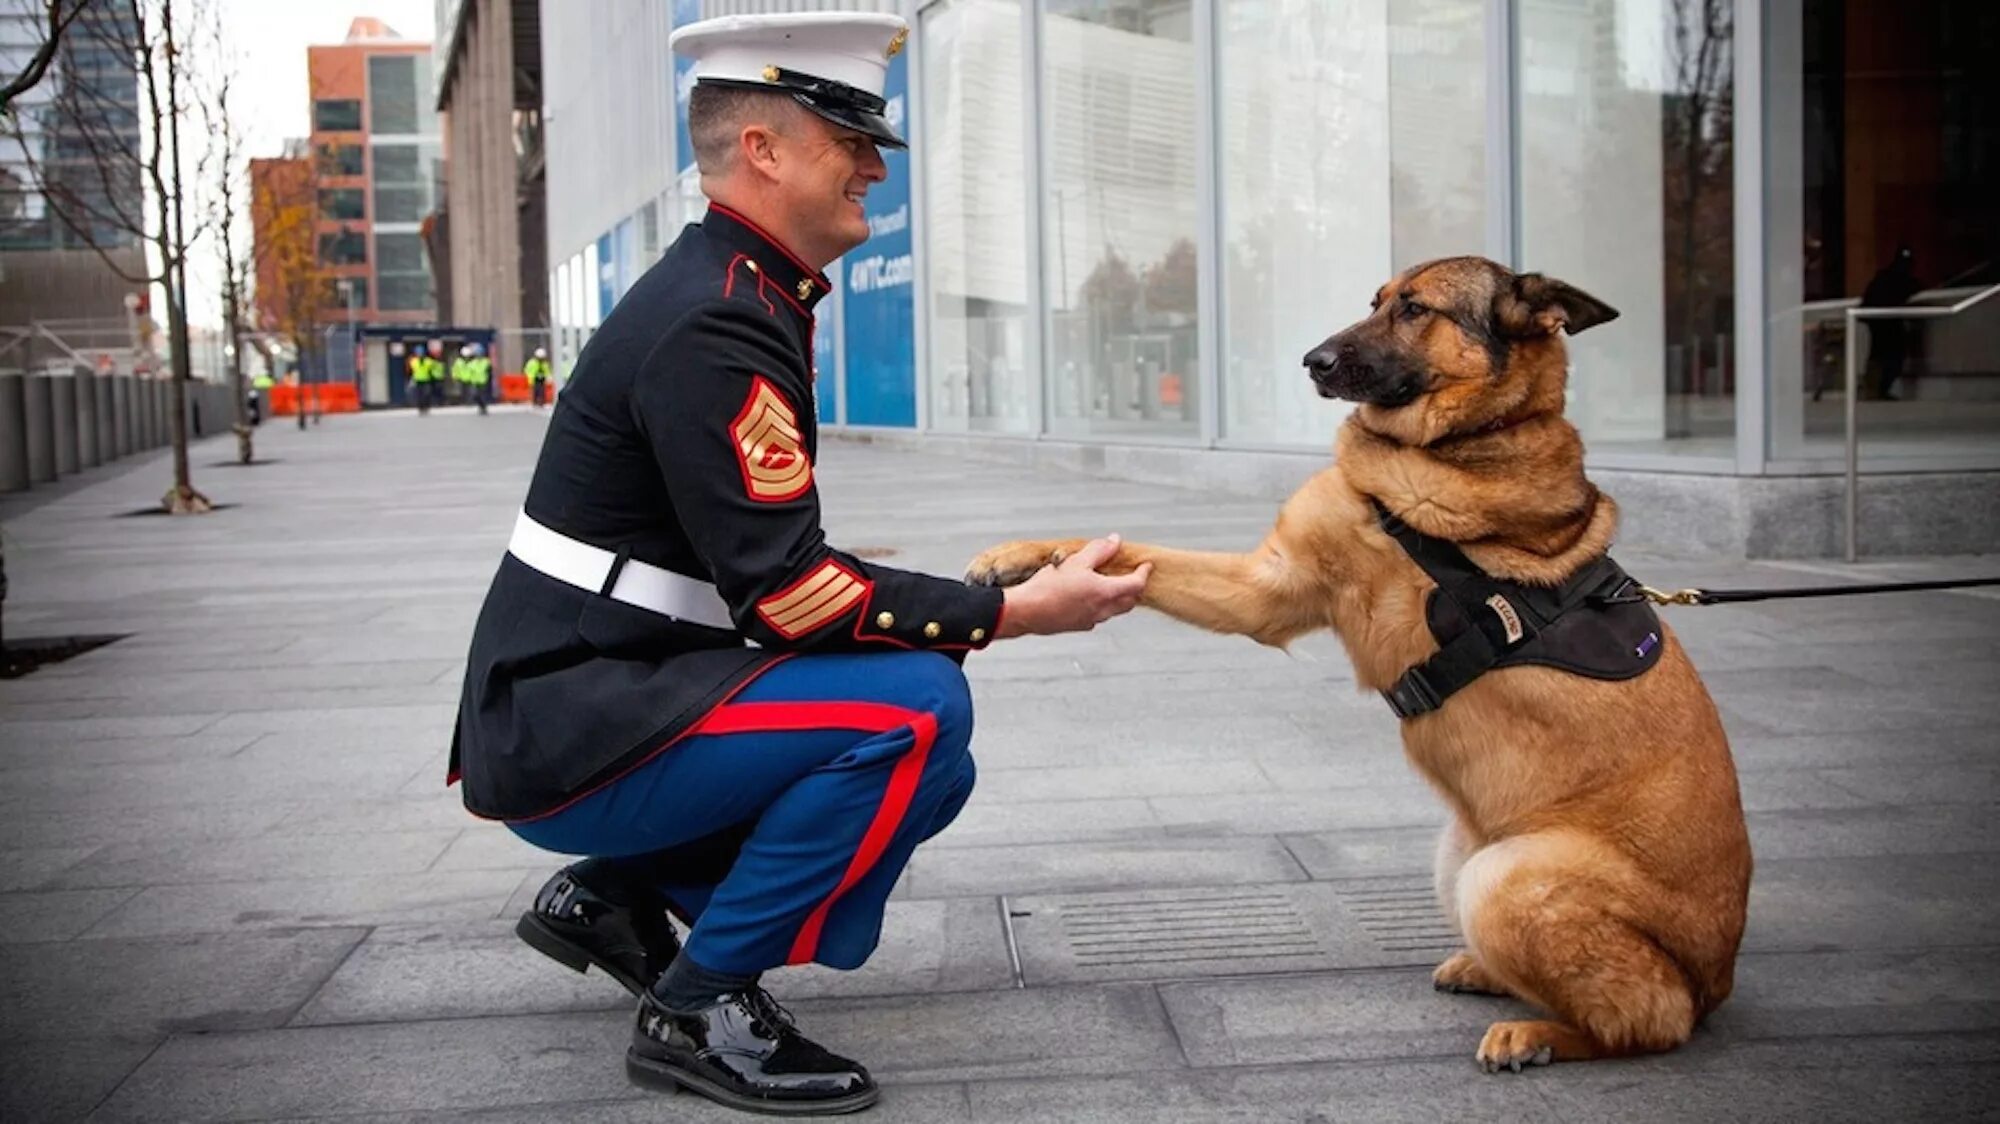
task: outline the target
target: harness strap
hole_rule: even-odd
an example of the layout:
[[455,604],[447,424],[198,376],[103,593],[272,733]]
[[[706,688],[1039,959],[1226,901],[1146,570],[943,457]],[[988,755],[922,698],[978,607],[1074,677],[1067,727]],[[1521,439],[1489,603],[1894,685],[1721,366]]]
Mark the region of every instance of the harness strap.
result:
[[1421,533],[1390,512],[1379,500],[1372,499],[1381,527],[1438,586],[1426,615],[1441,647],[1425,662],[1409,669],[1382,695],[1398,718],[1413,718],[1439,709],[1448,698],[1500,664],[1507,655],[1530,643],[1564,614],[1581,606],[1619,603],[1633,582],[1609,557],[1600,558],[1559,587],[1542,588],[1499,582],[1477,567],[1454,543]]

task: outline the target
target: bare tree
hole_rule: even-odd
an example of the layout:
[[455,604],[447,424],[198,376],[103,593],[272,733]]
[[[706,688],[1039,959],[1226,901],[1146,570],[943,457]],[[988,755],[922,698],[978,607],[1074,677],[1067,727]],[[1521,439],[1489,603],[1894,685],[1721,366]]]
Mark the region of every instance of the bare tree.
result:
[[200,95],[216,158],[211,177],[212,191],[207,200],[209,222],[219,233],[218,253],[222,272],[220,285],[227,347],[229,385],[233,401],[233,431],[237,437],[239,462],[247,465],[254,461],[253,430],[249,423],[243,365],[245,307],[254,241],[239,244],[237,227],[245,212],[239,178],[248,175],[242,133],[229,108],[239,61],[228,40],[223,20],[218,9],[209,22],[211,60],[208,83]]
[[[184,199],[206,169],[206,149],[197,160],[194,176],[185,175],[181,150],[182,62],[174,0],[100,0],[87,6],[92,17],[75,23],[69,33],[135,61],[139,79],[141,131],[126,129],[129,110],[100,82],[65,82],[47,109],[69,149],[55,162],[37,152],[16,121],[11,127],[24,152],[34,187],[45,198],[49,212],[81,242],[91,247],[114,273],[134,285],[160,285],[165,292],[172,363],[170,389],[174,479],[161,504],[175,514],[207,512],[211,502],[192,487],[188,453],[186,383],[191,376],[186,302],[187,255],[206,227],[199,223],[191,233],[185,221]],[[135,239],[150,247],[157,259],[139,270],[110,251]],[[132,180],[142,180],[152,199],[134,199]]]
[[36,49],[23,70],[0,86],[0,112],[6,111],[15,98],[36,86],[45,76],[57,53],[63,34],[90,0],[44,0],[46,38]]

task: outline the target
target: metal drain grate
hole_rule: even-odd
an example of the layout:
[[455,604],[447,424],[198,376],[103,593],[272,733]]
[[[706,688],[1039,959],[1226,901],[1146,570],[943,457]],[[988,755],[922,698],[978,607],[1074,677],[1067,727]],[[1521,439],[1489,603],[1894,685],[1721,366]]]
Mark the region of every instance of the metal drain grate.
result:
[[1385,953],[1446,953],[1455,951],[1464,943],[1438,907],[1435,889],[1430,880],[1413,878],[1342,884],[1336,892],[1344,908]]
[[1066,901],[1059,906],[1059,923],[1078,968],[1107,968],[1135,965],[1191,965],[1223,961],[1305,959],[1324,960],[1327,952],[1289,896],[1282,892],[1220,892],[1095,898]]

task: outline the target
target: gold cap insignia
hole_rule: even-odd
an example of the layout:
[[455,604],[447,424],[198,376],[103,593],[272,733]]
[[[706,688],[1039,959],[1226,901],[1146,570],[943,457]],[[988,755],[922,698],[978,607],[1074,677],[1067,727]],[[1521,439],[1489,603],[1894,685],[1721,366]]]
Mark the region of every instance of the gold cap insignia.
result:
[[778,82],[781,76],[779,68],[774,65],[767,65],[762,72],[762,76],[765,81],[773,83]]
[[885,51],[885,58],[893,58],[905,48],[909,31],[905,28],[899,30],[889,43]]
[[800,280],[797,286],[798,297],[802,301],[810,296],[813,288],[813,281],[809,278]]

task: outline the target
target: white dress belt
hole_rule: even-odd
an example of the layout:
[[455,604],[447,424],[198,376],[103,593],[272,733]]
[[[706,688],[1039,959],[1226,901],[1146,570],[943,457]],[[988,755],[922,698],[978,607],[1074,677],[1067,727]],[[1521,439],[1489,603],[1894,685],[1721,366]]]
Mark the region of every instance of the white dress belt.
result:
[[605,589],[618,557],[614,552],[584,543],[540,524],[523,511],[518,518],[507,550],[521,562],[542,573],[576,587],[685,622],[731,631],[737,630],[727,604],[713,584],[630,558],[617,570],[615,583]]

